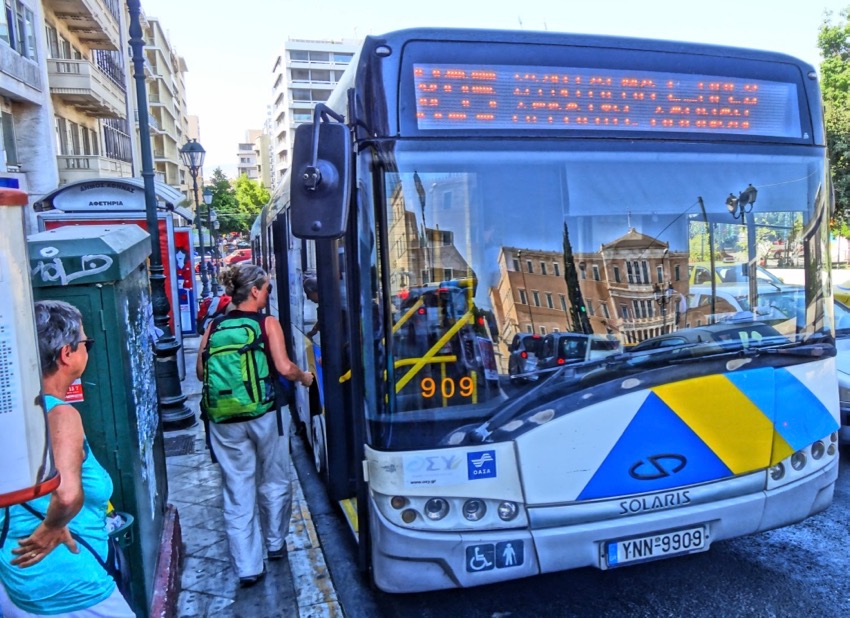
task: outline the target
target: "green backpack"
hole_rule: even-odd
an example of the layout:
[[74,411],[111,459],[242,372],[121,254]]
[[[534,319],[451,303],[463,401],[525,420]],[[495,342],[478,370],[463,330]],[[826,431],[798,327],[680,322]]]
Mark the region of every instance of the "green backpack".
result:
[[202,401],[205,412],[211,421],[216,423],[237,418],[247,419],[262,416],[274,406],[275,398],[273,379],[261,335],[260,321],[264,317],[258,313],[255,317],[241,316],[222,316],[214,320],[203,356],[204,371]]

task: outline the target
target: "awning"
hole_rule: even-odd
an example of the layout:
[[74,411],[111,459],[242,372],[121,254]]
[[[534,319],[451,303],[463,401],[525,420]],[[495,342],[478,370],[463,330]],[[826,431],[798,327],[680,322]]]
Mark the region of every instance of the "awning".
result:
[[[67,212],[100,212],[113,213],[146,211],[143,178],[97,178],[66,184],[43,197],[34,207],[35,212],[46,212],[56,210]],[[193,220],[192,210],[178,205],[186,200],[185,195],[173,187],[155,180],[154,188],[158,209],[171,211],[190,222]]]

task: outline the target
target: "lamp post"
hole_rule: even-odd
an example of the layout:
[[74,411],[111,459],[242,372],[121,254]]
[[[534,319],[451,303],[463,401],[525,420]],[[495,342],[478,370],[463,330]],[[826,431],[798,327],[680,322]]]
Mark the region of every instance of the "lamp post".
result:
[[217,242],[215,242],[213,232],[214,228],[213,223],[218,223],[215,213],[211,206],[214,197],[213,191],[208,187],[203,190],[203,200],[207,208],[207,225],[210,235],[210,241],[212,253],[212,257],[208,266],[209,271],[210,287],[212,291],[212,295],[215,297],[219,295],[219,287],[216,278],[216,266],[219,255]]
[[662,330],[661,334],[666,334],[666,320],[667,306],[671,301],[674,290],[671,281],[663,292],[657,283],[653,285],[653,296],[656,302],[659,306],[661,310],[662,320]]
[[757,283],[756,243],[754,222],[745,216],[752,211],[757,195],[757,189],[750,183],[747,188],[739,193],[737,198],[731,192],[726,200],[727,209],[734,219],[741,219],[742,224],[746,226],[747,234],[748,265],[749,301],[750,311],[754,313],[756,308],[758,290]]
[[188,167],[193,183],[193,192],[196,214],[196,228],[198,232],[201,255],[201,261],[199,269],[200,273],[202,286],[201,297],[206,298],[210,296],[210,292],[208,284],[207,271],[206,254],[203,237],[203,230],[201,212],[199,203],[197,177],[203,165],[205,154],[205,149],[194,139],[192,139],[180,149],[181,158],[185,166]]
[[154,343],[155,371],[160,416],[164,425],[176,427],[189,425],[195,422],[194,412],[185,404],[187,397],[182,394],[176,355],[181,346],[172,333],[169,324],[170,304],[166,295],[155,190],[153,160],[149,129],[147,96],[144,69],[144,42],[140,19],[141,6],[139,0],[126,0],[130,19],[129,31],[139,116],[139,132],[147,227],[151,238],[151,253],[149,263],[150,280],[154,327],[157,337]]

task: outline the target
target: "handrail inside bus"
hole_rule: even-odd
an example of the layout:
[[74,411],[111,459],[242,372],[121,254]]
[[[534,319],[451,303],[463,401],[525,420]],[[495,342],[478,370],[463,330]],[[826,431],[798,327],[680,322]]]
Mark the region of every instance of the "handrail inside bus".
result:
[[468,311],[436,342],[428,352],[416,361],[414,365],[396,384],[396,392],[399,392],[429,360],[435,356],[437,352],[444,346],[446,342],[454,336],[466,323],[474,324],[474,317],[472,311]]
[[395,334],[398,330],[415,312],[418,308],[422,306],[424,298],[420,297],[399,320],[392,328],[392,334]]
[[[457,355],[447,355],[445,356],[436,356],[425,361],[429,363],[452,363],[457,362]],[[414,358],[402,359],[394,362],[394,367],[398,368],[402,366],[413,365],[420,359],[414,356]],[[351,371],[350,369],[340,377],[339,382],[343,383],[351,379]],[[387,372],[384,370],[384,380],[387,376]]]

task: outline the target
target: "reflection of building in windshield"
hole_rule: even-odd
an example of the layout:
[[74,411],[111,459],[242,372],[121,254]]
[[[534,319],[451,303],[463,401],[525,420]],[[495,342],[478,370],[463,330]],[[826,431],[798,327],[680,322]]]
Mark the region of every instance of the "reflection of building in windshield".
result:
[[389,260],[391,275],[391,282],[394,294],[404,293],[405,289],[437,282],[468,277],[472,274],[472,269],[455,245],[454,231],[437,227],[423,227],[415,211],[406,209],[402,184],[398,182],[390,196],[392,219],[389,223]]
[[[601,247],[599,252],[573,254],[585,310],[594,334],[612,334],[619,337],[624,345],[632,345],[649,338],[674,331],[684,326],[685,299],[688,291],[688,254],[684,252],[670,252],[668,244],[642,234],[631,228],[627,234]],[[507,363],[507,343],[518,333],[581,332],[570,321],[570,299],[564,275],[563,252],[503,247],[499,257],[499,283],[489,292],[500,330],[501,361]]]

